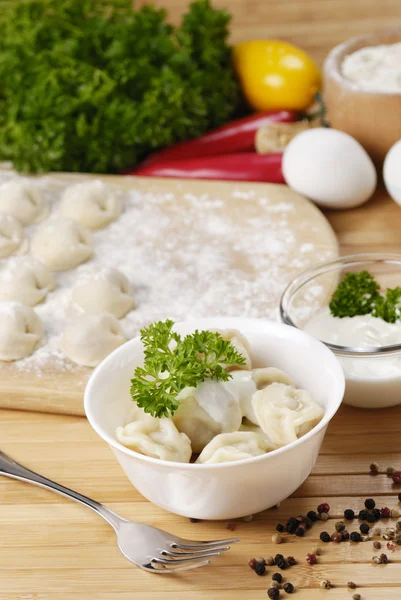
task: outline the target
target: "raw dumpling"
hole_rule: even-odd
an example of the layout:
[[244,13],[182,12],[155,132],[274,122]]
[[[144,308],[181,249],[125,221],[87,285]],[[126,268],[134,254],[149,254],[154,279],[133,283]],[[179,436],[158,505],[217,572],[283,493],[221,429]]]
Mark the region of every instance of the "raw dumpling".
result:
[[93,255],[91,236],[89,232],[72,219],[63,219],[61,218],[48,221],[39,227],[31,242],[31,249],[33,254],[39,258],[53,271],[62,271],[70,269],[88,260]]
[[173,420],[178,430],[185,433],[191,441],[193,452],[198,453],[219,433],[237,431],[241,425],[242,415],[239,400],[239,393],[235,385],[231,385],[231,381],[223,382],[208,380],[195,387],[187,387],[178,394],[177,399],[180,403],[179,407],[173,416]]
[[119,217],[122,207],[121,199],[105,184],[99,180],[90,180],[67,187],[62,197],[60,205],[60,212],[62,216],[72,218],[89,229],[98,229],[102,228]]
[[120,318],[126,315],[135,305],[132,286],[124,274],[115,269],[109,268],[99,272],[90,278],[77,285],[72,292],[72,301],[87,313],[100,313],[105,312],[113,314],[115,317]]
[[0,301],[18,301],[28,305],[33,306],[43,301],[46,297],[49,291],[52,291],[56,285],[54,277],[50,270],[39,260],[29,256],[10,259],[0,270]]
[[259,425],[273,443],[279,446],[283,446],[292,442],[312,429],[323,417],[324,411],[312,398],[310,392],[280,383],[272,383],[264,389],[255,393],[252,398],[252,406]]
[[220,334],[223,339],[230,342],[245,359],[245,364],[240,366],[238,365],[232,365],[227,367],[227,370],[242,369],[250,370],[252,367],[250,355],[250,346],[248,340],[239,331],[234,329],[230,330],[217,330]]
[[196,462],[203,464],[212,464],[237,461],[259,456],[276,448],[268,442],[261,436],[253,432],[237,431],[230,433],[226,433],[218,435],[203,449]]
[[190,441],[188,437],[183,433],[179,433],[172,420],[168,418],[156,418],[146,413],[141,409],[137,408],[135,420],[124,427],[118,427],[116,430],[116,438],[123,445],[141,454],[152,457],[168,461],[181,462],[189,462],[192,452]]
[[5,361],[12,361],[21,359],[30,355],[41,339],[42,335],[42,327],[40,319],[30,307],[18,302],[5,302],[0,304],[0,360]]
[[47,217],[50,211],[49,203],[42,192],[35,183],[28,181],[30,180],[20,179],[12,179],[11,181],[4,183],[0,186],[0,212],[8,214],[17,219],[24,227],[38,222]]
[[67,357],[78,364],[90,367],[95,367],[110,353],[126,341],[122,328],[119,322],[113,315],[107,314],[93,315],[85,313],[76,317],[67,323],[60,343],[60,347]]
[[6,258],[13,254],[21,254],[26,252],[28,248],[28,242],[24,236],[23,230],[18,220],[11,216],[6,214],[0,214],[0,258]]

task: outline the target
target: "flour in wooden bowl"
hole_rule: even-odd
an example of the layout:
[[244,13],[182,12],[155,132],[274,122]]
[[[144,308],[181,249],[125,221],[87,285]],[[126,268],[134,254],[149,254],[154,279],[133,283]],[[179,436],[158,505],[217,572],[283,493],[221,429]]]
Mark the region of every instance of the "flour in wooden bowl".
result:
[[347,79],[355,84],[359,88],[366,91],[388,93],[401,93],[401,42],[394,44],[386,44],[364,47],[352,53],[345,57],[342,63],[341,68],[342,75]]

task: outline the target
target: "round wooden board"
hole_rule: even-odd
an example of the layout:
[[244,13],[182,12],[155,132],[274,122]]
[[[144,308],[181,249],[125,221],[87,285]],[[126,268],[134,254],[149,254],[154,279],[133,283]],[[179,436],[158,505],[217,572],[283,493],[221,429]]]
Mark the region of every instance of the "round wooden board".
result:
[[[282,291],[296,274],[315,264],[338,256],[338,244],[332,228],[317,207],[305,198],[283,185],[140,178],[117,176],[103,176],[103,180],[128,191],[135,190],[136,198],[147,211],[158,210],[157,222],[167,220],[168,225],[156,239],[147,255],[150,270],[154,257],[164,251],[167,277],[169,268],[189,275],[177,292],[187,299],[173,314],[162,297],[155,313],[155,303],[147,310],[146,301],[136,309],[134,316],[135,320],[134,334],[150,319],[171,317],[177,320],[193,316],[249,316],[261,318],[278,319],[278,304]],[[0,363],[0,407],[12,408],[79,415],[83,414],[83,392],[91,370],[66,363],[64,366],[50,358],[47,364],[25,371],[16,363]],[[190,252],[204,253],[210,273],[206,276],[180,259]],[[86,175],[58,174],[47,176],[50,186],[58,187],[90,177]],[[225,266],[223,271],[213,270],[214,263],[223,256]],[[168,252],[169,242],[176,244],[178,238],[180,243],[179,253]],[[193,314],[194,289],[202,300]],[[142,245],[141,236],[134,236],[124,243]],[[127,209],[119,219],[129,219],[130,215]],[[155,205],[150,200],[155,197],[160,199]]]

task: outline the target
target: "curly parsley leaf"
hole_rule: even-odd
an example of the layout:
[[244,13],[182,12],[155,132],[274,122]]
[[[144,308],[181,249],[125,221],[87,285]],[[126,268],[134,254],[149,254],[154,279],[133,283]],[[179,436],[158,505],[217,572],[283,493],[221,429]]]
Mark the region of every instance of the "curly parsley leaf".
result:
[[174,414],[180,404],[176,396],[186,387],[195,387],[207,379],[214,379],[220,381],[226,381],[232,376],[223,368],[232,365],[241,366],[245,364],[245,359],[235,348],[231,342],[224,340],[218,332],[204,331],[197,331],[183,338],[176,332],[172,330],[174,322],[170,320],[154,323],[141,330],[141,338],[144,348],[144,365],[135,369],[130,391],[132,399],[148,413],[156,417],[168,417]]

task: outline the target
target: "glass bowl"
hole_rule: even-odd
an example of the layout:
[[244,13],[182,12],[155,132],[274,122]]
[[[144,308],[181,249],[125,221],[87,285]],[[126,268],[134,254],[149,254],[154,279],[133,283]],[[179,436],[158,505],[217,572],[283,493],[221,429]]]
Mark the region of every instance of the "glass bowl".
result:
[[[314,335],[335,353],[343,368],[346,379],[345,404],[365,408],[383,408],[401,404],[401,324],[385,324],[385,329],[390,332],[390,343],[381,345],[377,343],[376,331],[382,330],[383,320],[371,318],[371,323],[366,325],[363,344],[355,346],[355,328],[351,334],[352,318],[338,319],[337,326],[328,330],[327,336],[314,334],[316,320],[322,313],[329,312],[329,304],[334,292],[346,273],[366,270],[373,275],[383,289],[401,286],[401,254],[379,253],[368,253],[344,256],[303,272],[292,281],[283,293],[280,304],[280,315],[284,323],[305,331]],[[369,339],[370,335],[374,341],[370,346]]]

